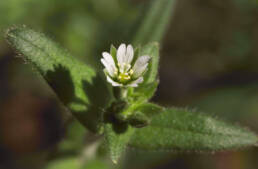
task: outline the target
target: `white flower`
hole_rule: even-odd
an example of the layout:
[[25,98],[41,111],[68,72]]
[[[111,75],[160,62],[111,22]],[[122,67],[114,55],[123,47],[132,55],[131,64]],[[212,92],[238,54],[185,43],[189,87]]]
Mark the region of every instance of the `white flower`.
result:
[[125,44],[121,44],[118,49],[116,53],[116,56],[112,56],[110,53],[104,52],[102,53],[103,57],[101,60],[102,63],[105,67],[104,71],[107,77],[107,81],[113,85],[114,86],[120,86],[137,87],[139,83],[142,83],[144,79],[143,80],[143,75],[146,71],[149,63],[148,63],[150,59],[150,56],[146,56],[148,55],[138,57],[135,62],[134,55],[134,50],[132,46],[133,45],[128,45],[127,48]]

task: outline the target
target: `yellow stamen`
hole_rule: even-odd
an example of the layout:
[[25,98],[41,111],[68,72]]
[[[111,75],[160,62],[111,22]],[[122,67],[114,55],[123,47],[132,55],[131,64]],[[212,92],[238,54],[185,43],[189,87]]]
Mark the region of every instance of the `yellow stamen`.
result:
[[127,73],[120,73],[118,77],[119,80],[122,81],[126,81],[131,79],[131,76]]
[[131,76],[134,72],[133,69],[130,69],[129,73]]

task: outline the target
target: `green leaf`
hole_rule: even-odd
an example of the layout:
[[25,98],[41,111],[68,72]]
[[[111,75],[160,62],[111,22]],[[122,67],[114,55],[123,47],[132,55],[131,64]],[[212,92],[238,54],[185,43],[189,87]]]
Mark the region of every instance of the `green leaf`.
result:
[[133,126],[139,128],[144,127],[150,124],[151,120],[152,117],[162,112],[163,108],[157,105],[150,103],[144,103],[140,104],[133,105],[127,110],[125,111],[130,112],[126,114],[131,114],[128,118],[128,122]]
[[131,105],[123,111],[121,113],[117,114],[117,118],[123,121],[127,121],[128,122],[133,126],[138,128],[139,127],[143,127],[149,124],[151,120],[152,117],[158,114],[163,111],[163,108],[155,104],[149,103],[142,103],[138,104],[135,104]]
[[108,122],[105,126],[105,135],[106,143],[108,147],[109,152],[111,157],[111,159],[116,165],[120,157],[124,152],[131,137],[134,131],[135,130],[131,127],[130,126],[121,124],[117,125],[113,125],[109,123]]
[[134,45],[145,44],[149,42],[155,41],[160,42],[165,33],[167,28],[169,24],[170,19],[172,15],[172,11],[173,11],[176,0],[153,0],[153,1],[146,14],[139,28],[133,41],[134,43],[133,42]]
[[199,114],[183,109],[170,108],[165,110],[158,115],[154,116],[149,126],[136,130],[134,134],[131,138],[129,145],[137,148],[149,150],[164,150],[193,151],[217,151],[241,148],[249,146],[257,145],[258,139],[256,135],[248,130],[247,129],[232,125],[226,123],[207,116],[202,114]]
[[129,89],[128,95],[130,100],[131,99],[134,102],[145,101],[149,100],[154,94],[158,85],[158,77],[159,57],[159,47],[158,43],[154,42],[146,45],[141,48],[139,48],[139,56],[147,55],[151,57],[150,63],[149,64],[148,69],[144,76],[144,82],[137,87],[138,88],[133,88]]
[[117,58],[116,60],[117,50],[113,45],[112,45],[111,44],[110,53],[116,63]]
[[27,28],[23,26],[24,27],[15,27],[8,30],[6,34],[6,37],[9,43],[19,51],[23,55],[25,60],[33,65],[40,73],[55,92],[63,103],[67,106],[77,119],[90,129],[94,131],[100,131],[102,118],[102,114],[101,110],[107,105],[110,100],[110,93],[105,82],[103,82],[101,77],[90,67],[77,60],[71,56],[64,50],[59,47],[56,43],[52,41],[43,34]]
[[150,118],[152,118],[154,116],[158,115],[165,110],[164,109],[164,108],[155,104],[151,103],[141,103],[143,104],[134,105],[133,107],[133,111],[136,112],[141,112],[143,113]]

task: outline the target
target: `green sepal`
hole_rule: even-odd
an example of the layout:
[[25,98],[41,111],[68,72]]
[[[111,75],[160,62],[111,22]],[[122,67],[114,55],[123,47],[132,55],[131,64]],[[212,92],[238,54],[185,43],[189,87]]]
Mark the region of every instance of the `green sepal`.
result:
[[111,45],[110,49],[110,53],[114,60],[117,65],[117,59],[116,57],[117,53],[117,49],[113,46],[115,45]]

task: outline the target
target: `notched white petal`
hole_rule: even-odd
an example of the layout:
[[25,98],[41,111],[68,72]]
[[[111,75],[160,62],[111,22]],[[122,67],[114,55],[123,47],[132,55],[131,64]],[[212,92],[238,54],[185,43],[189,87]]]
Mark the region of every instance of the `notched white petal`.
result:
[[151,57],[147,55],[143,55],[145,56],[141,56],[137,59],[136,63],[139,64],[143,65],[149,62],[149,61]]
[[133,67],[133,72],[134,72],[133,76],[136,77],[140,76],[143,72],[144,73],[147,68],[149,60],[150,60],[150,56],[149,56],[145,55],[147,56],[142,56],[137,59]]
[[127,48],[126,55],[126,59],[127,57],[126,63],[129,64],[132,62],[134,55],[134,50],[132,46],[133,45],[128,45]]
[[105,52],[102,53],[102,54],[104,58],[108,63],[114,67],[115,67],[115,63],[113,58],[109,53]]
[[114,77],[116,75],[117,71],[117,69],[114,61],[112,56],[108,53],[106,52],[104,52],[102,53],[103,57],[101,60],[102,64],[106,67],[107,71],[108,72],[110,76]]
[[147,71],[148,63],[144,65],[140,67],[139,67],[136,69],[134,71],[133,77],[136,78],[140,76]]
[[125,59],[126,55],[125,57],[126,53],[126,45],[125,44],[121,44],[118,49],[117,52],[117,59],[119,64],[120,64],[124,63]]
[[115,75],[113,70],[111,66],[110,67],[110,63],[109,65],[106,60],[102,58],[101,61],[102,63],[105,67],[109,75],[113,77]]

